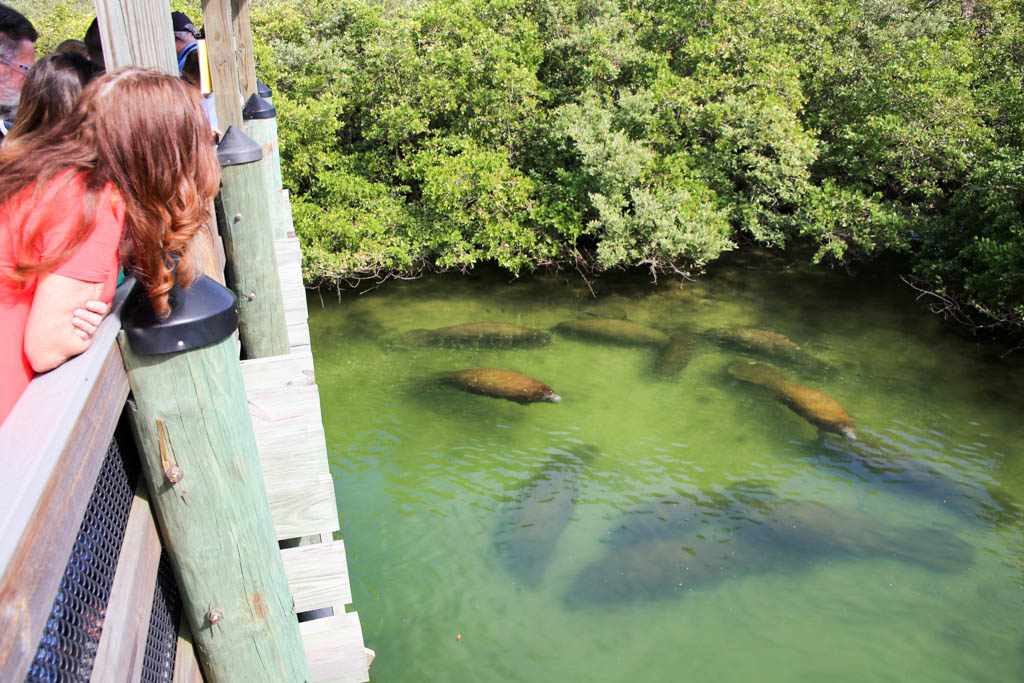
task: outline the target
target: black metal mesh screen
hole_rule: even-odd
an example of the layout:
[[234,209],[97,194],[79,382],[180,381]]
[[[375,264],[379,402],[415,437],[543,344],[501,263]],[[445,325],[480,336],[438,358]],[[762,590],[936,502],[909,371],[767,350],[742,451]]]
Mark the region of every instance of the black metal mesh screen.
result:
[[167,554],[164,550],[160,560],[147,639],[141,679],[142,683],[154,683],[173,680],[179,621],[181,613],[181,601]]
[[116,440],[112,440],[90,499],[35,656],[26,680],[46,682],[89,681],[102,628],[107,604],[133,496],[134,477],[129,475]]

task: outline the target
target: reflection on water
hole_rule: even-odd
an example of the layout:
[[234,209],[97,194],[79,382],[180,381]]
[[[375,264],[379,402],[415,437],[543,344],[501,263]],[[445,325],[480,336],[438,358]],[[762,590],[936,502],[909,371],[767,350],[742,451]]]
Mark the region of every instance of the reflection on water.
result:
[[[785,256],[740,254],[698,282],[651,282],[641,274],[597,281],[595,298],[579,280],[543,277],[516,281],[490,273],[395,283],[336,302],[310,297],[310,325],[326,429],[355,599],[368,645],[378,652],[374,681],[876,680],[997,681],[1024,679],[1024,639],[1019,622],[1024,585],[1024,475],[1020,354],[1008,358],[949,331],[917,305],[893,277],[876,271],[857,278],[792,264]],[[471,368],[499,368],[542,382],[563,397],[561,403],[520,404],[445,386],[436,377]],[[822,432],[821,395],[855,419],[857,441]],[[775,375],[758,374],[763,390],[738,376],[753,363],[770,364]]]

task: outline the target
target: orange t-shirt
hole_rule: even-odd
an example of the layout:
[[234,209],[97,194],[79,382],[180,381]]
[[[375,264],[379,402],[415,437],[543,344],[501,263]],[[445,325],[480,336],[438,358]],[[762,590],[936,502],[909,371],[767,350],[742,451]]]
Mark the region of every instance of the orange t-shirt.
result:
[[[33,246],[39,260],[51,258],[62,251],[79,218],[85,195],[84,183],[79,177],[65,184],[60,176],[44,190],[39,198],[33,201],[34,184],[21,191],[0,208],[0,271],[8,274],[14,271],[13,236],[17,230],[26,235],[42,222],[48,223]],[[112,300],[118,273],[118,247],[123,229],[125,210],[123,198],[114,186],[108,182],[97,199],[95,227],[87,238],[69,257],[51,271],[62,276],[90,283],[104,283],[101,299],[108,303]],[[36,277],[28,280],[24,289],[17,291],[10,283],[0,279],[0,401],[0,424],[5,419],[35,374],[24,352],[24,335],[36,287]]]

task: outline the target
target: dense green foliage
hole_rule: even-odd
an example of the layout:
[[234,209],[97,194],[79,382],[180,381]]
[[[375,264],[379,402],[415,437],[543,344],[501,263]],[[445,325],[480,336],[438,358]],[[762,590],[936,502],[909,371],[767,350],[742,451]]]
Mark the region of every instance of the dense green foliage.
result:
[[262,78],[275,89],[287,180],[313,280],[416,271],[423,266],[466,267],[490,259],[513,271],[556,263],[599,269],[638,265],[689,273],[744,240],[780,246],[800,238],[818,245],[817,258],[840,260],[894,251],[909,254],[918,282],[945,298],[951,308],[966,303],[997,321],[1019,326],[1024,318],[1024,135],[1024,4],[1017,0],[839,0],[721,0],[715,3],[656,0],[426,0],[408,4],[342,0],[255,2],[253,20]]
[[311,281],[407,274],[426,268],[465,268],[487,259],[515,272],[551,264],[594,270],[631,266],[689,274],[742,242],[781,246],[798,240],[816,245],[816,258],[838,261],[894,252],[908,255],[915,279],[962,318],[1020,328],[1024,317],[1024,0],[683,0],[250,0],[259,76],[274,89],[286,185],[293,191],[293,211]]

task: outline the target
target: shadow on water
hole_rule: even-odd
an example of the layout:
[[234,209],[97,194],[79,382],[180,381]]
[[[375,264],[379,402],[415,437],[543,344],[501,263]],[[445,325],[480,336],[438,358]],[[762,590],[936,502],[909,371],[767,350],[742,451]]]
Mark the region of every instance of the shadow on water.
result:
[[715,495],[660,500],[656,505],[627,514],[608,535],[605,554],[583,568],[564,598],[569,608],[671,598],[725,581],[753,574],[806,572],[824,562],[879,558],[915,564],[937,572],[962,572],[970,566],[973,554],[971,546],[941,527],[888,524],[865,514],[813,501],[778,498],[767,489],[743,483]]

